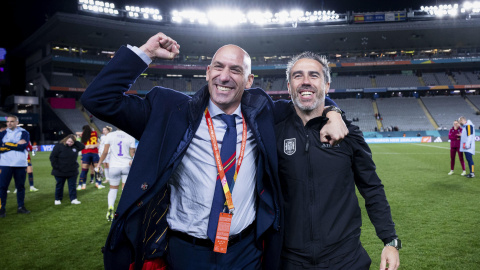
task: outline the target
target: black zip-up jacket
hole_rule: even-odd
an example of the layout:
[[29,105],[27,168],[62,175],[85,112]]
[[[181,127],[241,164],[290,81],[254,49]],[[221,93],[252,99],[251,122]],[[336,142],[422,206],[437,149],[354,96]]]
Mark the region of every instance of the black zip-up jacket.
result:
[[78,174],[79,165],[77,161],[78,157],[80,151],[86,147],[80,142],[76,141],[71,147],[62,143],[56,144],[51,153],[50,158],[51,163],[52,167],[52,175],[59,177],[70,177]]
[[282,255],[288,259],[309,264],[317,264],[335,258],[339,258],[358,247],[360,243],[361,212],[355,190],[355,185],[365,199],[367,212],[379,238],[386,242],[396,238],[396,234],[390,210],[381,181],[375,171],[376,167],[372,159],[371,151],[366,143],[360,130],[344,118],[350,132],[339,145],[334,147],[320,141],[319,132],[329,119],[324,117],[318,117],[311,120],[304,126],[298,115],[294,112],[283,121],[276,124],[277,144],[277,149],[279,160],[279,174],[284,202],[285,220],[284,244]]

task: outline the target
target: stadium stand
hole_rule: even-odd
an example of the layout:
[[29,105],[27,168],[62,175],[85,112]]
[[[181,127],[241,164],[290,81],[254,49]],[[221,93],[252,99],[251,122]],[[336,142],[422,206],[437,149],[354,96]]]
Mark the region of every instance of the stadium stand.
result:
[[51,85],[56,86],[61,86],[75,88],[82,88],[83,86],[80,81],[79,78],[71,74],[54,73],[53,75],[52,73]]
[[439,85],[453,85],[453,83],[450,79],[449,77],[446,73],[436,72],[438,73],[434,73],[435,78],[436,78]]
[[[167,15],[163,21],[155,21],[132,19],[123,9],[117,17],[90,11],[80,4],[78,13],[57,13],[17,50],[12,51],[27,59],[25,81],[36,93],[26,94],[43,98],[55,97],[78,98],[116,51],[119,45],[135,44],[148,33],[159,30],[156,26],[168,26],[170,33],[182,46],[181,54],[173,60],[154,60],[150,68],[133,83],[131,90],[141,97],[154,86],[162,86],[191,94],[206,84],[205,77],[197,77],[205,74],[205,68],[210,62],[214,49],[226,43],[238,44],[248,51],[252,58],[252,70],[256,77],[252,86],[264,89],[275,99],[289,97],[286,93],[285,67],[292,56],[306,50],[325,55],[331,63],[332,79],[330,96],[346,111],[348,119],[359,118],[358,124],[363,131],[373,131],[377,126],[371,99],[375,99],[385,127],[395,126],[402,130],[422,130],[431,129],[432,125],[414,97],[420,96],[435,120],[442,127],[450,127],[452,119],[464,114],[476,121],[476,109],[470,108],[470,103],[480,108],[479,101],[475,94],[479,94],[480,82],[480,52],[476,38],[480,25],[479,12],[459,13],[457,18],[437,17],[425,11],[411,9],[394,21],[381,21],[388,17],[386,12],[379,12],[372,18],[370,13],[347,12],[335,20],[310,22],[311,16],[291,26],[276,23],[263,25],[241,25],[234,31],[227,31],[219,35],[217,31],[211,31],[214,26],[199,25],[192,20],[185,20],[182,24],[172,21],[173,17]],[[70,125],[76,121],[82,122],[71,129],[75,131],[89,121],[88,117],[72,117],[66,109],[55,109],[56,114],[65,118],[62,122]],[[43,121],[35,127],[41,134],[41,124],[47,124],[57,131],[65,127],[56,127],[44,117],[39,117]],[[12,106],[17,113],[36,113],[39,111]],[[93,121],[99,129],[108,124],[93,117]],[[137,24],[148,26],[142,31],[137,30]],[[446,36],[455,36],[455,42],[444,38]],[[461,100],[460,95],[467,96],[469,101]],[[72,30],[78,31],[77,35],[71,35]],[[439,97],[444,95],[454,95],[454,97]],[[250,39],[259,35],[262,39]],[[91,5],[102,4],[96,1]]]
[[417,76],[413,75],[404,75],[392,74],[389,74],[385,75],[379,75],[375,76],[376,86],[379,87],[417,87],[422,86],[419,81]]
[[89,124],[80,110],[76,109],[53,109],[54,111],[62,121],[63,123],[67,125],[69,129],[73,132],[78,132],[82,131],[82,127],[87,124]]
[[271,83],[269,88],[266,90],[273,91],[278,91],[287,90],[287,83],[285,78],[275,78]]
[[370,76],[361,75],[353,76],[334,76],[336,75],[332,76],[332,80],[330,88],[333,89],[357,89],[368,88],[373,87]]
[[334,99],[334,100],[340,108],[346,112],[347,119],[351,120],[354,118],[358,118],[359,122],[352,122],[356,125],[363,131],[374,131],[377,126],[376,120],[374,114],[372,103],[372,101],[368,99]]
[[471,84],[472,83],[468,77],[467,77],[465,73],[461,72],[452,72],[452,75],[456,83],[456,84],[463,85]]
[[438,125],[440,129],[450,129],[454,120],[459,118],[460,116],[464,116],[468,119],[472,120],[474,124],[480,122],[480,116],[475,114],[475,110],[469,106],[463,97],[457,96],[431,96],[429,97],[421,97],[422,100],[432,116]]
[[399,131],[431,130],[433,129],[433,127],[419,104],[417,99],[412,97],[398,97],[396,98],[382,98],[376,100],[378,108],[382,118],[382,123],[384,127],[398,127]]

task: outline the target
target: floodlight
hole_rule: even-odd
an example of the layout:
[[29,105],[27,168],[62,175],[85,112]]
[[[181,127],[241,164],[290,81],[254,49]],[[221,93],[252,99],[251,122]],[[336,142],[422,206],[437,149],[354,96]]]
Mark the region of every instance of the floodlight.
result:
[[303,16],[304,14],[304,12],[300,10],[292,10],[290,13],[290,17],[293,19],[295,19]]

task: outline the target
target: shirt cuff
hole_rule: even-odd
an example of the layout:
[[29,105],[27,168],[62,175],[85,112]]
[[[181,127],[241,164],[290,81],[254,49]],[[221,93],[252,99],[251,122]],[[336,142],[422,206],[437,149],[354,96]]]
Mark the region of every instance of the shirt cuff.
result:
[[129,45],[127,43],[127,47],[133,51],[135,53],[148,65],[152,62],[152,59],[147,55],[140,49],[138,47]]

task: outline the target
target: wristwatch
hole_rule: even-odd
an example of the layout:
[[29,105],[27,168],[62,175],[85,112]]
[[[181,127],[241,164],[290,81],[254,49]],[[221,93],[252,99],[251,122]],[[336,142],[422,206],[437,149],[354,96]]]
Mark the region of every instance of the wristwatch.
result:
[[392,246],[396,248],[398,250],[400,250],[402,247],[401,240],[397,238],[395,239],[394,239],[390,242],[385,244],[385,246]]
[[343,111],[339,108],[335,106],[329,106],[325,108],[322,114],[322,116],[326,117],[327,113],[331,111],[334,111],[340,114],[341,116],[343,113]]

